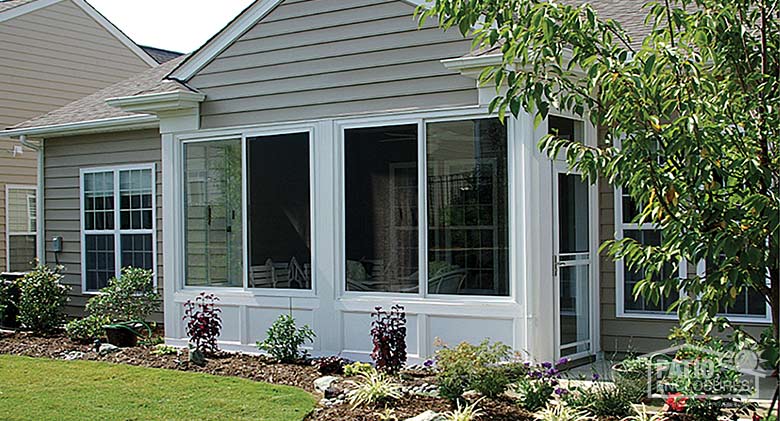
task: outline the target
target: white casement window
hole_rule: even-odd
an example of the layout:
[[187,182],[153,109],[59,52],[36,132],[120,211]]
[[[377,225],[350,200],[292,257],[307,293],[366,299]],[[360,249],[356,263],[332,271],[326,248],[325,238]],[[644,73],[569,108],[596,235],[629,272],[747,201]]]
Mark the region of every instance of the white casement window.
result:
[[5,193],[6,205],[6,218],[7,270],[11,272],[20,272],[30,270],[36,257],[37,229],[37,216],[36,212],[37,190],[35,186],[29,186],[7,185]]
[[109,168],[90,168],[81,170],[81,220],[82,290],[86,292],[95,292],[106,286],[109,279],[119,275],[122,267],[136,267],[156,271],[156,218],[155,169],[154,164],[146,164]]

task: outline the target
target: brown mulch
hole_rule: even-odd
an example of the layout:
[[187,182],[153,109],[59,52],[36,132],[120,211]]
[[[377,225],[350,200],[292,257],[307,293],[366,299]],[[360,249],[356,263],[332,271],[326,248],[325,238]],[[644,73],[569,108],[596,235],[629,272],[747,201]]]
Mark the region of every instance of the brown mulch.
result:
[[[267,357],[226,352],[208,359],[206,366],[202,367],[189,363],[186,349],[177,355],[156,355],[152,353],[153,347],[141,345],[104,356],[95,352],[92,345],[73,342],[62,334],[40,337],[24,332],[12,332],[0,331],[0,354],[18,355],[41,358],[63,359],[63,353],[79,351],[84,353],[82,360],[98,361],[147,367],[205,373],[224,376],[232,376],[271,383],[295,386],[314,394],[313,381],[322,376],[314,367],[307,365],[280,364]],[[384,411],[384,407],[352,409],[347,403],[329,408],[318,408],[307,417],[305,421],[380,421],[378,414]],[[447,399],[408,395],[390,405],[399,421],[413,417],[427,410],[445,412],[454,409]],[[533,416],[508,400],[483,400],[480,407],[484,414],[480,419],[500,421],[532,421]],[[404,385],[411,386],[425,382],[432,383],[434,378],[428,373],[411,373],[404,378]]]
[[[389,406],[393,410],[393,414],[401,421],[415,416],[427,410],[443,413],[454,409],[446,399],[421,396],[407,396]],[[328,421],[339,420],[362,421],[377,421],[381,419],[378,415],[384,413],[384,407],[366,408],[359,408],[353,409],[346,404],[324,409],[319,409],[307,417],[304,421]],[[534,419],[533,414],[523,410],[509,400],[498,399],[494,400],[484,399],[479,406],[483,414],[479,419],[495,421],[529,421]]]
[[298,387],[312,393],[314,392],[313,382],[321,376],[314,367],[303,365],[280,364],[264,356],[233,353],[225,353],[209,358],[205,368],[189,363],[186,349],[179,355],[156,355],[152,353],[153,346],[139,346],[131,348],[123,348],[122,351],[103,356],[95,352],[92,345],[73,342],[63,335],[54,335],[46,337],[37,337],[25,332],[0,333],[0,354],[7,354],[58,359],[62,359],[63,352],[79,351],[84,353],[84,360],[99,361],[147,367],[206,373],[215,375],[241,377],[252,380]]

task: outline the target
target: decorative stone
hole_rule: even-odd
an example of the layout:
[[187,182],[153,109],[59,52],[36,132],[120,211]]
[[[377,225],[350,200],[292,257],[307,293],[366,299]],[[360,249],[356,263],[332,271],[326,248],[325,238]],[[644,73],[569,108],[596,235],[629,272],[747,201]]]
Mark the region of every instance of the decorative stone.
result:
[[204,355],[201,351],[194,349],[190,349],[189,356],[189,362],[195,365],[202,367],[206,365],[206,359]]
[[314,381],[314,386],[317,391],[323,394],[325,394],[327,390],[331,387],[333,383],[340,379],[334,376],[325,376],[319,378]]
[[404,421],[440,421],[445,418],[440,414],[431,410],[428,410],[412,418],[407,419]]
[[98,349],[98,353],[103,356],[113,353],[121,351],[122,350],[118,347],[107,343],[102,343]]
[[78,351],[71,351],[67,352],[64,352],[60,354],[61,358],[68,361],[77,360],[83,359],[85,355],[84,352]]
[[324,393],[324,397],[328,399],[338,398],[342,393],[343,392],[339,389],[335,387],[332,386],[325,389]]

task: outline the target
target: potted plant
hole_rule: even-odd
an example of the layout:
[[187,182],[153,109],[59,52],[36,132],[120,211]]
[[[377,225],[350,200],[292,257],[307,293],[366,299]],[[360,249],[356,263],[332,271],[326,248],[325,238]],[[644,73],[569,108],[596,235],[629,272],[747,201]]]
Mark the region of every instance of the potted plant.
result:
[[[108,343],[120,347],[133,347],[137,345],[139,337],[150,338],[152,334],[152,330],[148,324],[142,321],[130,321],[126,322],[121,322],[105,325],[103,327]],[[141,329],[145,329],[146,334],[142,333]]]

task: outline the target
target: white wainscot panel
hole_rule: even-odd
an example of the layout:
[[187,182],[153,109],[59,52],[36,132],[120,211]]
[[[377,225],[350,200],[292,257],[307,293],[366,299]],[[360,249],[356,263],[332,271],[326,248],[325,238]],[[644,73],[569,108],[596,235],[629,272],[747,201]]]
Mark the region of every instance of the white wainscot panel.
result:
[[[342,312],[343,341],[344,347],[343,352],[346,357],[364,360],[368,360],[373,348],[372,340],[370,334],[372,317],[370,313],[358,312]],[[418,328],[418,316],[413,314],[407,314],[407,335],[406,339],[407,343],[407,353],[409,358],[413,359],[417,357],[419,353]]]
[[494,342],[499,341],[511,346],[514,345],[514,324],[512,319],[476,318],[470,318],[446,316],[429,316],[428,321],[428,337],[432,343],[436,338],[440,338],[444,343],[450,346],[454,346],[464,341],[474,344],[479,343],[485,339],[489,339]]
[[[266,337],[266,332],[280,315],[289,314],[291,310],[282,308],[273,308],[247,307],[248,345],[253,345],[259,341],[263,341]],[[296,323],[296,326],[300,327],[306,325],[314,329],[318,336],[320,333],[317,329],[314,320],[314,312],[310,310],[293,309],[292,313]],[[315,339],[314,349],[318,349],[317,343],[317,339]],[[312,344],[306,344],[309,348]]]
[[221,315],[222,321],[222,331],[219,340],[229,342],[239,342],[241,337],[240,332],[242,324],[241,319],[241,312],[239,306],[233,306],[219,305],[222,311]]

